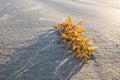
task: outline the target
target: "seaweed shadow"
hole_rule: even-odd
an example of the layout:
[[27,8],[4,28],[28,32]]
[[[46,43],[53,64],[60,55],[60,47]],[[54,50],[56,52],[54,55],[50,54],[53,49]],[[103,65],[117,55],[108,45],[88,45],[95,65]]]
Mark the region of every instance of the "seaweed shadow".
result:
[[65,46],[64,44],[58,44],[57,41],[59,40],[59,36],[52,30],[50,30],[45,33],[39,36],[39,38],[32,44],[28,46],[18,50],[15,54],[15,55],[11,57],[12,59],[11,61],[3,65],[0,65],[0,69],[1,69],[0,75],[2,75],[1,79],[6,80],[68,80],[72,78],[75,75],[81,70],[85,63],[83,63],[79,60],[75,59],[77,58],[72,58],[70,52],[68,51],[66,51]]

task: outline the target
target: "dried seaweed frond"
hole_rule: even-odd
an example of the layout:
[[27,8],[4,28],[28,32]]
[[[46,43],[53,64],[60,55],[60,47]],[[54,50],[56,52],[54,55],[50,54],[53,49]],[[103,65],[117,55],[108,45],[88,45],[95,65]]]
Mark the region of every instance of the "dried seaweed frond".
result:
[[72,19],[69,15],[67,19],[67,20],[57,24],[55,27],[55,29],[61,36],[61,40],[63,40],[66,44],[67,42],[67,48],[70,48],[72,50],[73,54],[73,56],[77,57],[81,59],[82,58],[85,62],[89,60],[93,54],[92,55],[92,50],[96,49],[97,47],[98,46],[93,46],[88,44],[93,44],[91,40],[91,34],[88,38],[84,38],[82,35],[82,33],[84,33],[87,31],[85,30],[80,27],[84,22],[83,20],[80,21],[76,24],[75,25],[72,21]]

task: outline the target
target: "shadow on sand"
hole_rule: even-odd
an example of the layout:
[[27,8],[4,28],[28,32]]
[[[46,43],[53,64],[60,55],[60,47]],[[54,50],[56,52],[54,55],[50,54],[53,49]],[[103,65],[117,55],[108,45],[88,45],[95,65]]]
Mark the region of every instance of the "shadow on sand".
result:
[[79,60],[75,58],[72,58],[70,52],[65,50],[65,45],[61,43],[62,44],[58,44],[57,41],[59,40],[59,36],[52,30],[50,30],[45,33],[39,36],[39,39],[36,40],[35,43],[34,43],[29,46],[22,49],[19,49],[12,58],[10,62],[6,63],[7,64],[0,65],[1,73],[0,71],[1,78],[0,80],[68,80],[70,79],[79,72],[85,63],[83,63]]

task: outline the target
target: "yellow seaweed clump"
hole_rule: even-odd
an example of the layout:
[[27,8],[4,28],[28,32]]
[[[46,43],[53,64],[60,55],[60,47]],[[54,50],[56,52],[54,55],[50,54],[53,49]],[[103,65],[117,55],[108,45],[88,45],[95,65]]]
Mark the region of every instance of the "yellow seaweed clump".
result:
[[97,48],[97,46],[89,45],[94,43],[91,42],[91,34],[88,38],[84,38],[82,34],[86,32],[86,30],[82,29],[81,26],[84,22],[83,20],[80,21],[76,24],[75,25],[72,21],[72,19],[69,15],[67,19],[68,20],[58,23],[57,25],[56,23],[55,30],[61,35],[61,39],[59,39],[63,41],[67,44],[67,48],[71,49],[73,54],[73,56],[77,57],[81,59],[85,62],[91,59],[92,55],[92,50],[93,50]]

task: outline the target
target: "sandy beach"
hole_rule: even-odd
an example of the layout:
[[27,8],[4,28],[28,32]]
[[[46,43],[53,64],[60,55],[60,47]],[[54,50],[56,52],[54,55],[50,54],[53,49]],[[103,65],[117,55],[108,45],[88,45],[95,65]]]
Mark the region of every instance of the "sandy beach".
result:
[[[0,80],[120,80],[120,0],[0,0]],[[66,49],[66,45],[63,43],[58,44],[60,37],[54,30],[54,25],[58,22],[70,15],[73,19],[74,24],[75,23],[80,20],[86,20],[82,27],[88,31],[88,34],[92,33],[92,40],[94,44],[99,48],[93,51],[94,56],[92,60],[90,60],[86,63],[82,63],[78,58],[72,57],[70,52]]]

